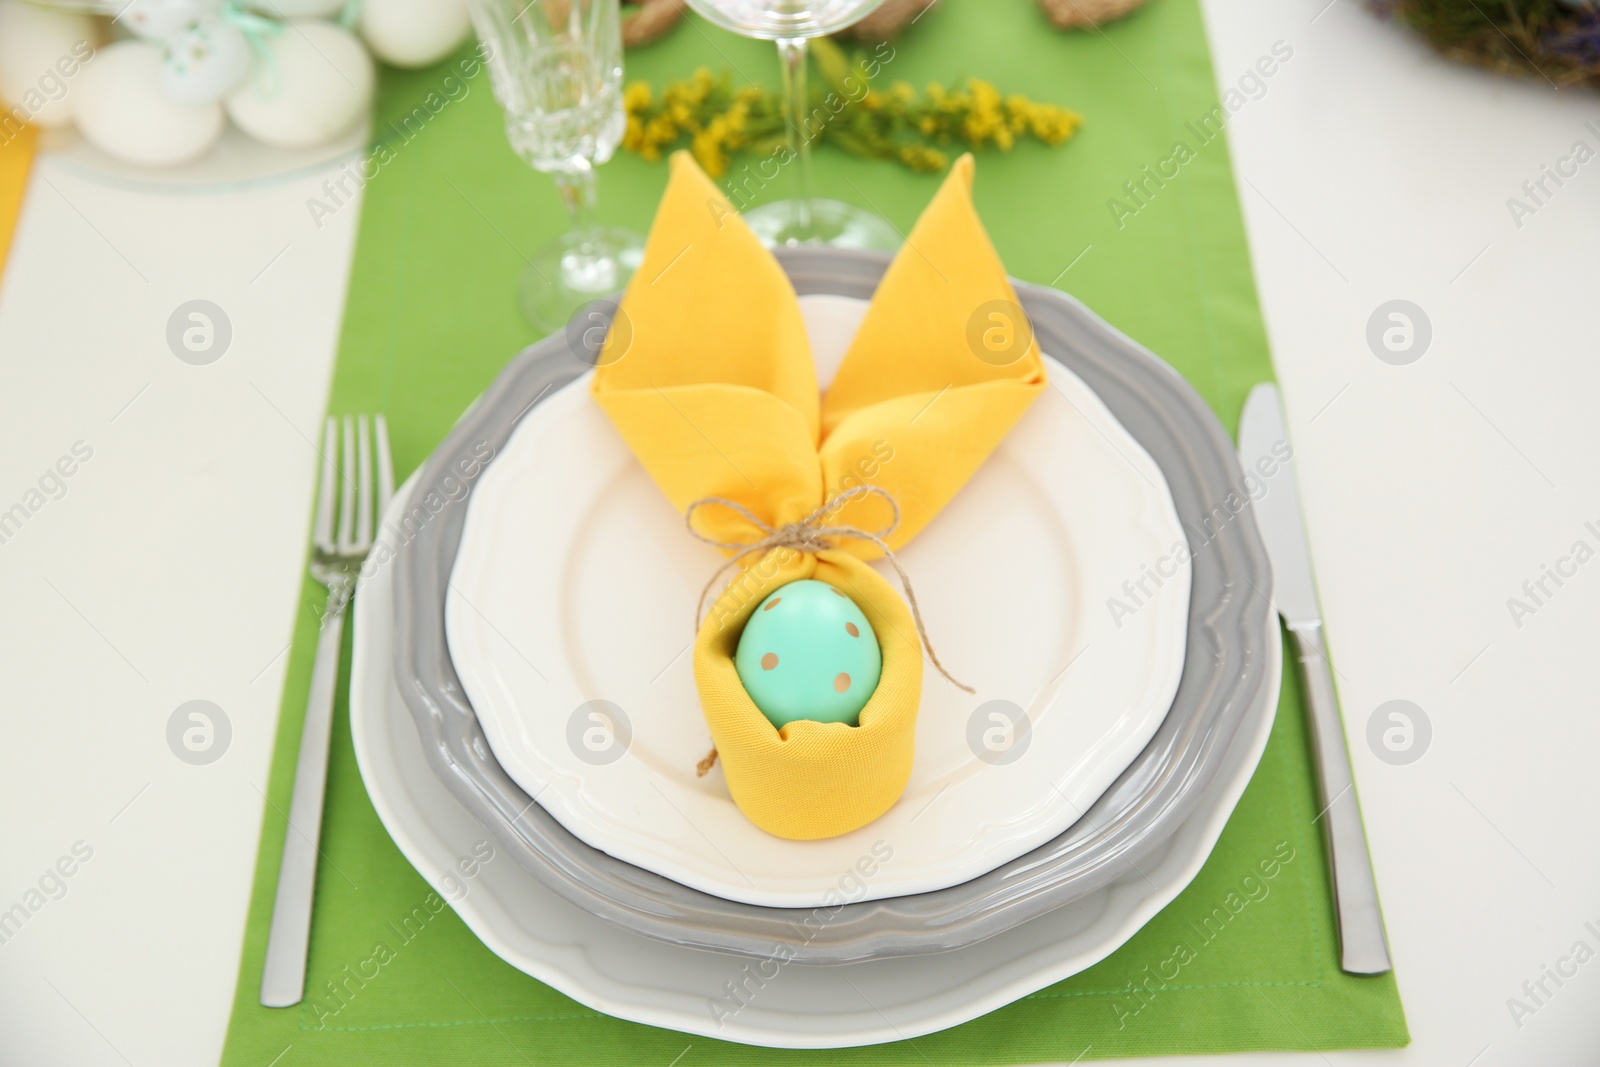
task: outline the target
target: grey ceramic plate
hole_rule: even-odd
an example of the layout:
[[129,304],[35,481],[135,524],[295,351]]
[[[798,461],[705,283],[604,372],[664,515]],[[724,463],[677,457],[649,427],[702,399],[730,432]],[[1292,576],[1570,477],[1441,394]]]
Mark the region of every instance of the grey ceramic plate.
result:
[[[449,657],[444,626],[444,599],[470,496],[450,504],[415,529],[397,552],[395,674],[436,775],[523,867],[563,898],[619,926],[674,944],[760,958],[783,954],[798,962],[826,964],[944,951],[976,943],[1093,892],[1152,852],[1180,826],[1222,764],[1242,720],[1266,680],[1267,642],[1279,640],[1269,606],[1270,571],[1248,503],[1235,515],[1224,503],[1244,496],[1233,446],[1203,400],[1172,369],[1056,289],[1017,285],[1041,347],[1087,382],[1162,468],[1194,556],[1186,663],[1172,709],[1147,747],[1077,823],[1046,844],[969,882],[935,892],[819,909],[774,909],[727,901],[618,860],[574,837],[509,778],[493,755]],[[520,353],[448,436],[417,476],[418,489],[464,483],[453,475],[487,447],[502,449],[519,418],[545,395],[587,370],[558,334]],[[880,254],[803,249],[778,253],[797,291],[870,298],[889,260]]]

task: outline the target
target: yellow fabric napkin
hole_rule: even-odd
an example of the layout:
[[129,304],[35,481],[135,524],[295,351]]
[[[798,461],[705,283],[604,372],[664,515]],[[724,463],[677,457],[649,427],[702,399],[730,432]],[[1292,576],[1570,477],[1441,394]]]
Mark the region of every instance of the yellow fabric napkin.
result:
[[[638,271],[599,360],[592,393],[654,480],[680,512],[705,496],[731,499],[774,527],[800,520],[847,487],[865,483],[884,489],[899,504],[900,522],[884,540],[897,550],[926,525],[976,471],[1045,385],[1041,358],[1006,274],[971,205],[972,158],[959,159],[889,267],[827,396],[821,399],[797,297],[783,270],[687,153],[678,153]],[[912,614],[897,592],[865,562],[882,554],[873,542],[853,537],[815,555],[784,549],[746,558],[699,628],[693,665],[703,708],[733,799],[755,824],[782,838],[813,839],[843,834],[876,819],[898,799],[909,777],[921,687],[921,648]],[[884,656],[880,683],[854,726],[799,721],[775,730],[740,684],[732,659],[748,613],[775,587],[807,576],[830,583],[854,599],[874,626]],[[718,542],[756,542],[763,534],[733,509],[711,506],[695,513],[695,529]],[[875,532],[890,525],[889,503],[868,495],[843,505],[828,522]]]
[[3,280],[5,264],[21,208],[36,144],[36,128],[25,124],[19,129],[0,125],[0,280]]

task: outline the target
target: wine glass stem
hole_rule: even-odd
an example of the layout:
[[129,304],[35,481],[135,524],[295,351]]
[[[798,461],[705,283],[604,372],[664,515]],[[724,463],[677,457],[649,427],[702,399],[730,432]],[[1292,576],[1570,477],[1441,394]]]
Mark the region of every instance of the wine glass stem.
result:
[[796,171],[795,222],[793,234],[801,240],[808,238],[813,232],[811,195],[812,191],[810,167],[810,140],[806,132],[808,101],[806,80],[807,70],[807,40],[803,38],[778,38],[776,42],[782,70],[782,86],[790,146]]
[[572,161],[570,168],[554,172],[553,176],[559,194],[569,214],[572,230],[580,236],[590,233],[594,229],[596,197],[595,168],[588,159],[577,158]]

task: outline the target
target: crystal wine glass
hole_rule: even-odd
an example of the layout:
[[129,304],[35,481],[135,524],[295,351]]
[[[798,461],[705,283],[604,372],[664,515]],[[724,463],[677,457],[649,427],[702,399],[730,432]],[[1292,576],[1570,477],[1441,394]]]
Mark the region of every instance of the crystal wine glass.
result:
[[743,36],[776,41],[782,70],[785,117],[798,194],[794,199],[774,202],[745,213],[745,220],[768,245],[816,244],[894,251],[901,245],[899,235],[887,222],[874,213],[841,201],[812,198],[809,149],[819,132],[810,115],[806,86],[807,40],[841,31],[872,12],[884,0],[687,0],[692,8],[713,23]]
[[522,273],[518,297],[524,316],[537,327],[553,332],[583,305],[623,288],[642,260],[642,240],[636,233],[595,225],[595,167],[610,159],[626,128],[622,96],[622,47],[619,0],[469,0],[472,20],[486,52],[492,90],[505,112],[505,130],[511,146],[532,168],[551,174],[572,220],[569,232],[537,251]]

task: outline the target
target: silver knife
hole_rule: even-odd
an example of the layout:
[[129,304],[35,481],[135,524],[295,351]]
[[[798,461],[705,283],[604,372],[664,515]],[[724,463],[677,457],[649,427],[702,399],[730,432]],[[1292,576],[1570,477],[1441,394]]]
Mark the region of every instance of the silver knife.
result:
[[1273,570],[1275,603],[1293,641],[1301,673],[1319,783],[1319,792],[1340,937],[1342,971],[1355,974],[1380,974],[1392,970],[1364,828],[1358,806],[1339,708],[1323,639],[1323,620],[1314,585],[1290,444],[1285,431],[1276,386],[1263,382],[1252,389],[1241,416],[1238,453],[1255,501],[1254,509]]

